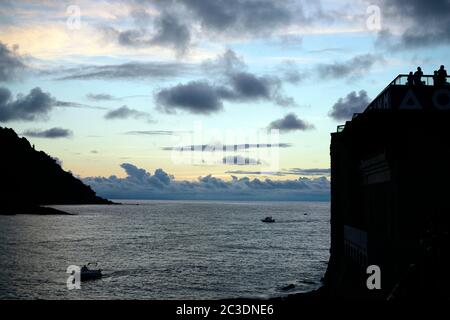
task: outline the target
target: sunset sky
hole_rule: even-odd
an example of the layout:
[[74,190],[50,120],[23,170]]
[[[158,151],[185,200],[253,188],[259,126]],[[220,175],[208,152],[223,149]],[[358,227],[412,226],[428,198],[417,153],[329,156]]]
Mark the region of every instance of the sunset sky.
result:
[[[330,134],[354,112],[360,111],[398,74],[413,71],[419,64],[427,75],[443,64],[448,64],[450,37],[450,1],[344,1],[190,0],[148,1],[140,0],[80,1],[14,1],[0,2],[0,125],[13,128],[19,135],[27,137],[36,147],[59,159],[64,168],[94,184],[94,177],[106,177],[98,183],[108,183],[111,175],[120,180],[144,169],[149,178],[159,168],[178,181],[194,181],[209,175],[222,181],[244,178],[279,181],[304,179],[303,183],[315,183],[322,175],[328,178]],[[210,151],[177,151],[182,146],[216,144],[229,146],[251,144],[245,149],[234,149],[212,155]],[[270,147],[257,148],[252,145],[270,143]]]

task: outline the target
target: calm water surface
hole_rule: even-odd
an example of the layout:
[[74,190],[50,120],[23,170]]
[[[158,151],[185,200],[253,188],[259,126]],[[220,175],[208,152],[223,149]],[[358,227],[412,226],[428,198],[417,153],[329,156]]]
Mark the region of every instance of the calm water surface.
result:
[[[77,215],[71,216],[36,216],[30,215],[0,216],[0,299],[210,299],[240,297],[267,297],[285,295],[281,288],[292,283],[297,287],[288,293],[306,291],[319,287],[329,256],[329,202],[222,202],[200,201],[126,201],[122,206],[59,206],[55,207]],[[91,261],[99,263],[105,274],[103,279],[82,283],[82,290],[68,290],[66,286],[66,270],[69,265],[81,265]],[[276,219],[276,223],[268,224],[259,220],[270,215]]]

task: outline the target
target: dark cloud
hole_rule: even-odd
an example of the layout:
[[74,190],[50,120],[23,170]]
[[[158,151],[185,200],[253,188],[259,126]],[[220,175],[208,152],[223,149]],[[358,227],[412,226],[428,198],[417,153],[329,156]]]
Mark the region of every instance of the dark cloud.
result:
[[359,113],[363,111],[367,107],[370,102],[369,98],[366,91],[362,90],[357,93],[354,91],[350,92],[346,97],[340,99],[333,105],[332,109],[329,113],[329,116],[336,120],[350,120],[354,113]]
[[16,50],[10,50],[5,44],[0,41],[0,82],[16,80],[18,76],[26,67],[21,57],[17,54]]
[[148,113],[129,108],[127,106],[123,106],[119,108],[114,110],[109,111],[105,114],[104,118],[110,120],[123,119],[127,119],[131,118],[136,119],[144,119],[148,121],[148,122],[152,122],[151,116]]
[[121,79],[154,79],[161,80],[194,73],[193,66],[185,63],[175,63],[153,62],[144,63],[138,62],[130,62],[128,63],[113,65],[103,65],[99,66],[89,65],[85,66],[52,71],[53,74],[60,74],[57,79],[60,80],[98,80]]
[[53,106],[55,105],[55,99],[48,93],[43,92],[39,87],[32,89],[28,95],[18,95],[15,99],[7,88],[0,87],[0,122],[5,122],[17,120],[26,121],[32,121],[40,119],[46,119]]
[[234,96],[238,99],[242,99],[242,100],[263,98],[264,99],[269,99],[270,95],[270,86],[271,84],[269,80],[264,78],[259,78],[252,74],[244,72],[237,73],[233,73],[230,78],[231,84],[234,90]]
[[163,150],[170,151],[180,151],[178,152],[193,151],[211,152],[222,151],[243,151],[251,149],[274,148],[287,148],[292,147],[292,144],[286,143],[279,143],[277,144],[240,144],[230,145],[216,144],[192,145],[176,147],[164,147]]
[[57,127],[46,130],[28,130],[23,133],[23,135],[31,137],[40,138],[47,138],[51,139],[60,138],[68,138],[72,136],[73,136],[73,134],[71,130],[70,130]]
[[152,39],[152,43],[164,46],[168,46],[174,48],[179,54],[183,54],[187,49],[189,45],[191,36],[189,28],[185,24],[181,23],[179,18],[170,14],[164,13],[155,21],[156,33]]
[[440,45],[450,45],[450,1],[446,0],[435,0],[431,1],[415,0],[394,0],[386,1],[380,0],[379,2],[384,19],[395,24],[404,25],[408,26],[400,36],[394,36],[387,27],[379,35],[379,43],[404,49]]
[[204,81],[192,81],[186,84],[179,84],[173,87],[159,91],[156,95],[156,100],[160,110],[165,112],[175,114],[177,109],[179,109],[196,114],[211,114],[222,110],[223,106],[220,95],[217,88]]
[[372,67],[375,63],[383,60],[382,56],[370,54],[365,54],[356,56],[346,61],[340,62],[336,62],[329,64],[322,64],[318,65],[316,69],[317,75],[320,79],[328,79],[353,78],[367,74]]
[[[158,45],[174,49],[178,55],[182,55],[198,39],[228,40],[269,37],[274,35],[278,36],[290,26],[303,26],[311,24],[324,16],[321,11],[320,6],[307,4],[309,10],[306,15],[301,1],[293,0],[282,1],[260,0],[207,0],[136,1],[130,0],[129,2],[133,26],[129,29],[118,29],[102,26],[102,30],[107,38],[117,42],[121,45],[129,47],[146,47]],[[147,14],[149,8],[158,14]]]
[[269,130],[273,129],[277,129],[281,132],[286,132],[300,130],[305,130],[314,129],[314,126],[303,120],[299,118],[293,113],[289,113],[282,118],[274,121],[269,124],[268,129]]
[[300,3],[292,1],[277,2],[266,0],[231,0],[227,1],[215,0],[204,1],[200,0],[184,0],[179,2],[183,3],[189,11],[193,13],[196,20],[200,21],[203,30],[209,31],[222,34],[243,36],[247,35],[260,36],[271,34],[283,27],[289,26],[294,22],[306,22],[303,15]]
[[153,175],[145,170],[127,162],[122,165],[128,176],[122,179],[115,176],[108,177],[90,177],[82,180],[89,185],[101,196],[113,199],[190,199],[267,200],[304,200],[308,199],[323,200],[329,200],[330,183],[326,177],[313,178],[300,178],[291,180],[251,179],[247,177],[238,178],[233,176],[229,182],[209,175],[199,178],[195,181],[179,181],[161,169],[156,169]]
[[213,74],[219,74],[219,79],[214,83],[204,80],[191,81],[186,84],[179,84],[173,87],[160,90],[155,95],[159,109],[167,113],[175,114],[177,109],[197,114],[209,114],[218,112],[223,109],[223,100],[238,102],[255,102],[263,100],[272,102],[281,106],[297,106],[293,98],[284,96],[282,90],[282,80],[275,76],[260,76],[244,71],[237,71],[246,67],[242,60],[238,58],[235,52],[231,50],[227,50],[224,54],[213,60],[206,61],[203,66],[213,71]]
[[266,100],[271,101],[281,106],[295,106],[296,104],[292,97],[284,97],[281,92],[282,82],[278,77],[272,76],[265,76],[259,77],[253,74],[245,72],[238,72],[230,74],[230,84],[233,90],[224,94],[224,98],[233,100],[233,99],[241,101],[260,100]]
[[175,15],[164,9],[160,13],[158,17],[154,18],[145,12],[145,8],[132,10],[131,16],[134,20],[135,28],[125,30],[121,30],[111,27],[104,27],[100,28],[106,38],[115,39],[120,45],[128,47],[143,47],[160,46],[174,49],[178,55],[183,55],[188,48],[191,38],[191,30],[183,21],[180,16]]
[[51,111],[52,111],[54,107],[69,108],[77,108],[98,109],[102,110],[106,108],[81,104],[73,102],[63,101],[58,100],[50,95],[50,93],[43,92],[39,87],[32,89],[28,95],[18,94],[15,99],[9,89],[0,87],[0,122],[5,122],[17,120],[26,121],[47,120]]

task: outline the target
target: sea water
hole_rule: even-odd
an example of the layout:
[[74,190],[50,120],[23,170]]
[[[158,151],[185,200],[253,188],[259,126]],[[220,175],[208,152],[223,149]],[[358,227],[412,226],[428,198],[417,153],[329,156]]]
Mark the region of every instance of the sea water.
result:
[[[104,206],[94,205],[72,206],[54,206],[75,215],[42,216],[30,215],[0,216],[0,299],[213,299],[242,297],[265,298],[306,291],[318,288],[327,266],[329,255],[329,202],[233,202],[199,201],[123,201],[122,205]],[[104,275],[103,279],[81,283],[81,289],[68,290],[66,282],[68,277],[67,268],[72,265],[81,266],[89,262],[97,262]],[[277,221],[273,223],[260,222],[267,216],[271,216]],[[281,288],[294,283],[294,288],[286,292]]]

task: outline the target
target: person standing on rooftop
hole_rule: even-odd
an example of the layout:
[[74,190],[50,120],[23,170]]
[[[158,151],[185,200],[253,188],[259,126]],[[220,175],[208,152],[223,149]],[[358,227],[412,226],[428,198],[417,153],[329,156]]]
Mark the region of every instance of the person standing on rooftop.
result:
[[417,67],[417,71],[414,74],[414,84],[417,85],[421,85],[423,84],[421,80],[422,75],[423,77],[423,71],[422,73],[421,67]]
[[407,84],[410,86],[414,85],[414,76],[412,71],[410,72],[409,73],[407,79]]
[[438,80],[439,78],[438,82],[440,85],[444,85],[446,84],[447,72],[445,69],[444,65],[441,65],[439,70],[437,72]]

